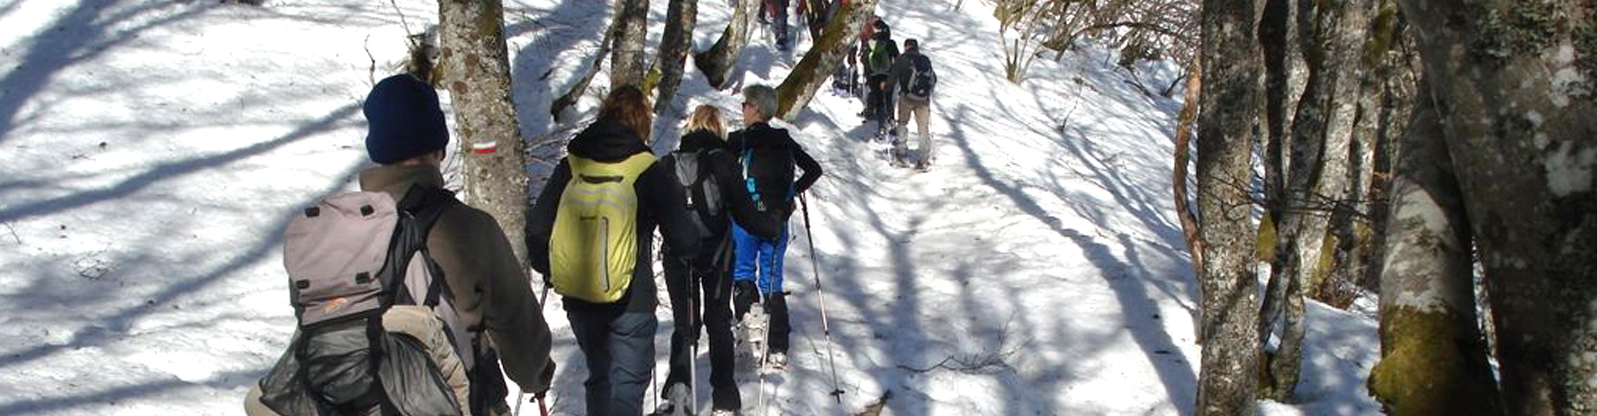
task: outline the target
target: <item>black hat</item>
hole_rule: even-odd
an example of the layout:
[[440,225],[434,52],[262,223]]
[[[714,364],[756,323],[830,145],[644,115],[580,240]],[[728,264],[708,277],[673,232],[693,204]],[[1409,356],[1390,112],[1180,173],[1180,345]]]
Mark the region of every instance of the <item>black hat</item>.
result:
[[449,134],[436,92],[431,86],[408,74],[401,74],[386,78],[373,87],[363,106],[363,112],[369,124],[366,146],[370,159],[375,163],[388,164],[421,156],[445,148],[449,141]]

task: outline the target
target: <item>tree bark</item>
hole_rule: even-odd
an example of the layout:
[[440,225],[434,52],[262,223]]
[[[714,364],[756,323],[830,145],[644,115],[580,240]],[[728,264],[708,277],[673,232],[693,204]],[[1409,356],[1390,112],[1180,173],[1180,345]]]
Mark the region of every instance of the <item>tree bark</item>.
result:
[[[1187,72],[1183,106],[1178,115],[1175,137],[1174,166],[1172,176],[1173,197],[1176,213],[1181,225],[1184,239],[1191,257],[1195,276],[1203,269],[1203,246],[1198,236],[1198,221],[1188,201],[1191,195],[1187,187],[1191,152],[1192,125],[1197,117],[1202,85],[1202,67],[1201,56],[1195,55],[1189,63]],[[1204,341],[1201,324],[1195,330],[1196,342],[1201,345]],[[1203,322],[1202,313],[1200,308],[1197,322]]]
[[616,0],[612,27],[616,28],[616,43],[612,51],[611,61],[610,84],[612,89],[626,85],[643,86],[646,69],[644,47],[647,34],[647,17],[649,0]]
[[1495,318],[1505,410],[1511,415],[1589,415],[1597,412],[1597,358],[1597,264],[1597,192],[1593,188],[1593,170],[1597,170],[1597,107],[1592,96],[1597,89],[1597,7],[1592,0],[1548,0],[1513,2],[1474,0],[1401,0],[1399,4],[1417,30],[1428,85],[1439,112],[1478,248]]
[[737,59],[748,42],[752,23],[757,16],[759,0],[737,0],[738,2],[731,19],[727,27],[714,45],[709,50],[694,54],[694,61],[697,68],[704,73],[709,84],[717,90],[726,89],[732,77],[731,71],[735,66]]
[[832,18],[822,36],[805,54],[800,61],[777,88],[779,106],[777,112],[780,118],[790,121],[794,120],[818,90],[829,78],[846,57],[849,44],[856,39],[866,19],[875,8],[878,0],[853,0],[840,9],[837,15],[845,18]]
[[1377,172],[1376,159],[1381,121],[1387,82],[1393,76],[1398,60],[1390,53],[1393,43],[1400,33],[1400,21],[1395,4],[1390,0],[1378,0],[1372,6],[1373,16],[1370,20],[1369,33],[1364,40],[1360,60],[1361,64],[1366,70],[1360,80],[1359,93],[1350,149],[1349,194],[1351,214],[1335,217],[1332,226],[1340,243],[1335,258],[1344,263],[1334,268],[1331,278],[1319,289],[1320,293],[1316,297],[1340,308],[1346,308],[1364,276],[1374,273],[1368,270],[1375,261],[1373,255],[1380,251],[1375,246],[1374,230],[1379,230],[1373,220],[1379,216],[1376,211],[1386,209],[1382,202],[1385,196],[1377,192]]
[[[1370,246],[1372,251],[1368,254],[1373,267],[1366,267],[1359,281],[1360,286],[1373,292],[1379,292],[1380,270],[1373,265],[1384,258],[1385,232],[1390,212],[1389,197],[1395,164],[1401,153],[1401,139],[1406,136],[1407,126],[1416,102],[1418,55],[1414,43],[1413,34],[1401,12],[1394,12],[1395,17],[1393,27],[1389,33],[1390,39],[1385,40],[1387,53],[1385,70],[1389,72],[1380,78],[1382,93],[1376,119],[1369,123],[1375,126],[1375,143],[1371,189],[1372,200],[1371,219],[1373,233]],[[1382,0],[1395,10],[1397,4],[1392,0]]]
[[[1259,258],[1265,261],[1276,258],[1281,248],[1282,222],[1287,204],[1286,185],[1286,167],[1288,160],[1284,144],[1286,133],[1292,124],[1293,114],[1289,109],[1297,105],[1305,83],[1297,73],[1304,66],[1300,54],[1297,13],[1292,0],[1266,0],[1259,29],[1261,46],[1266,74],[1264,178],[1265,190],[1265,217],[1261,220]],[[1267,281],[1259,322],[1261,351],[1273,352],[1268,344],[1275,329],[1282,321],[1283,305],[1287,289],[1285,282],[1272,272],[1272,278]]]
[[1405,150],[1394,179],[1386,256],[1381,262],[1380,324],[1382,359],[1372,370],[1367,386],[1389,416],[1466,415],[1502,415],[1497,391],[1477,324],[1472,268],[1471,237],[1462,199],[1441,131],[1440,119],[1428,98],[1421,98],[1403,143]]
[[1259,74],[1263,70],[1255,30],[1262,5],[1258,0],[1203,0],[1201,16],[1203,61],[1226,63],[1207,67],[1201,95],[1196,167],[1198,184],[1199,238],[1204,246],[1201,276],[1204,342],[1195,414],[1206,416],[1253,415],[1258,345],[1256,322],[1258,310],[1257,283],[1253,271],[1254,243],[1250,225],[1251,131],[1260,107]]
[[[685,62],[692,46],[692,37],[697,15],[697,0],[672,0],[667,9],[667,25],[662,36],[659,54],[655,62],[659,70],[658,93],[654,103],[656,116],[665,115],[672,106],[676,93],[684,74]],[[651,76],[656,72],[651,70]]]
[[[463,163],[466,203],[490,213],[509,239],[519,262],[526,264],[526,248],[523,242],[524,211],[530,204],[527,191],[527,169],[523,157],[524,144],[510,94],[511,82],[507,48],[503,32],[503,10],[500,0],[441,0],[439,4],[443,62],[445,66],[445,84],[450,92],[456,121],[456,134]],[[491,153],[476,153],[471,150],[491,147]]]
[[[1327,239],[1328,213],[1307,211],[1315,208],[1306,204],[1337,203],[1345,197],[1347,190],[1348,153],[1359,85],[1361,46],[1367,27],[1368,0],[1323,3],[1313,13],[1313,24],[1304,25],[1302,35],[1304,56],[1309,63],[1309,83],[1292,126],[1292,153],[1287,184],[1288,206],[1281,218],[1278,239],[1281,243],[1272,272],[1272,280],[1285,279],[1281,302],[1283,313],[1279,349],[1267,356],[1269,363],[1269,383],[1266,396],[1280,400],[1290,397],[1298,381],[1305,328],[1303,323],[1305,294],[1321,286],[1330,268],[1324,245]],[[1307,9],[1299,11],[1304,15],[1311,14]]]

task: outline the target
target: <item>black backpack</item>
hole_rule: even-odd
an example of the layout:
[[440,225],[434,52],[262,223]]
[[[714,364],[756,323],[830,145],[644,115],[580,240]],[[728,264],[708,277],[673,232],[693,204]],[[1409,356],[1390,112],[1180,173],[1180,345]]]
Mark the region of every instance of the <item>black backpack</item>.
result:
[[912,69],[908,91],[909,94],[917,98],[928,98],[931,94],[935,86],[937,79],[935,73],[932,68],[930,61],[925,55],[917,54],[912,60]]
[[708,149],[691,152],[677,151],[665,157],[664,164],[674,172],[678,184],[683,189],[691,219],[701,237],[715,236],[725,232],[729,222],[720,186],[711,168],[712,161],[719,157],[724,157],[725,153],[722,149]]

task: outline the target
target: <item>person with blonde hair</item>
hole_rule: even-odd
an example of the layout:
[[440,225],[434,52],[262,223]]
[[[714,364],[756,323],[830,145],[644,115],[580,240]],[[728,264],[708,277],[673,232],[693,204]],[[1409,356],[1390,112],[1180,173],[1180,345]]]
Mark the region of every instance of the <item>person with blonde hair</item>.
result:
[[686,210],[687,203],[669,170],[656,162],[647,144],[652,123],[651,112],[641,90],[629,84],[608,94],[595,121],[571,140],[567,157],[559,162],[529,214],[526,231],[530,263],[562,297],[574,336],[590,370],[586,386],[586,414],[594,416],[641,416],[644,396],[654,365],[654,334],[658,324],[654,312],[658,303],[651,264],[653,236],[657,225],[671,251],[689,257],[697,255],[699,239]]
[[733,249],[729,229],[731,221],[763,238],[775,238],[780,235],[781,222],[757,209],[742,180],[736,159],[723,149],[726,129],[720,110],[710,105],[700,105],[693,111],[677,150],[661,159],[660,163],[673,173],[687,200],[689,214],[699,232],[701,249],[697,256],[688,256],[669,248],[663,249],[665,278],[674,318],[669,367],[662,403],[656,414],[693,414],[694,379],[691,371],[700,328],[704,327],[709,337],[713,415],[735,414],[742,405],[733,376],[734,354],[730,304],[732,285],[730,270]]

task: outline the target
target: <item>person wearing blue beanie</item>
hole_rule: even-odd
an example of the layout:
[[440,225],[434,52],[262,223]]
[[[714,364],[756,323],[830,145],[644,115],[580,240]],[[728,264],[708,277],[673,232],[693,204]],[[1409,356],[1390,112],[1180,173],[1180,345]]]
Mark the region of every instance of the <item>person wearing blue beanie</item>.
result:
[[385,78],[374,86],[363,106],[363,112],[369,123],[369,131],[365,141],[369,157],[375,163],[386,165],[415,158],[445,149],[449,141],[449,134],[443,113],[440,108],[438,96],[433,87],[408,74],[401,74]]
[[[552,336],[523,264],[517,259],[500,225],[491,215],[475,207],[456,202],[439,216],[426,235],[426,246],[454,297],[453,305],[466,326],[474,333],[473,350],[461,353],[472,356],[474,364],[466,369],[470,384],[469,404],[474,416],[511,414],[505,400],[509,391],[505,382],[506,376],[531,396],[540,397],[550,388],[556,365],[550,358]],[[450,137],[435,89],[411,75],[401,74],[385,78],[372,88],[362,108],[370,126],[365,145],[371,160],[380,165],[363,170],[359,175],[360,189],[370,192],[385,192],[398,202],[413,192],[446,193],[442,165]]]

